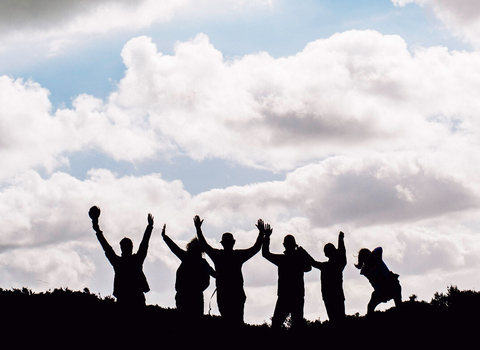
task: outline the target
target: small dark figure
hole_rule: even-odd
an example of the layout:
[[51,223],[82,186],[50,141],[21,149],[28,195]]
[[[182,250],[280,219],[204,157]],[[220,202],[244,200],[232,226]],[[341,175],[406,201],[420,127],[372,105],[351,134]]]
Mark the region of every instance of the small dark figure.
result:
[[143,263],[146,257],[150,238],[153,229],[154,219],[151,213],[147,218],[148,223],[137,253],[133,255],[133,244],[131,240],[125,237],[120,241],[120,245],[122,253],[119,257],[107,241],[99,227],[98,220],[100,213],[100,209],[94,205],[89,211],[89,215],[92,220],[92,226],[96,233],[97,238],[105,252],[107,258],[112,265],[115,271],[113,295],[116,297],[118,304],[130,309],[145,306],[145,295],[150,289],[146,278],[143,272]]
[[162,232],[162,236],[165,242],[173,253],[182,261],[176,273],[176,280],[175,284],[176,294],[175,298],[177,309],[184,315],[184,319],[188,320],[193,318],[197,318],[203,314],[204,310],[204,302],[203,291],[210,285],[210,276],[215,277],[215,272],[213,269],[203,257],[203,251],[200,243],[197,238],[193,238],[187,245],[185,250],[181,249],[171,238],[166,235],[165,231],[166,225],[164,225]]
[[290,235],[285,236],[283,243],[285,249],[284,254],[274,254],[269,251],[270,239],[273,229],[267,224],[265,228],[265,235],[261,255],[278,267],[278,284],[277,293],[278,297],[272,320],[272,328],[277,329],[281,327],[290,313],[293,327],[297,328],[305,325],[304,316],[304,297],[305,293],[304,280],[304,273],[311,270],[311,258],[305,250],[297,245],[294,236]]
[[347,263],[345,246],[344,241],[344,233],[340,231],[338,239],[338,249],[331,243],[327,243],[324,247],[325,256],[329,259],[327,262],[320,262],[313,260],[311,263],[313,267],[318,268],[321,272],[321,287],[322,295],[328,316],[330,321],[335,322],[343,320],[345,317],[345,298],[343,288],[343,271]]
[[359,252],[358,257],[358,263],[354,266],[361,270],[360,273],[366,277],[374,288],[367,309],[367,315],[373,314],[376,306],[383,302],[386,302],[393,299],[397,307],[401,305],[402,301],[401,291],[401,287],[398,279],[399,275],[390,271],[382,259],[382,253],[383,251],[381,247],[377,247],[372,251],[366,248],[362,248]]
[[226,325],[235,327],[244,325],[244,308],[246,297],[244,290],[244,281],[242,273],[242,265],[259,251],[261,247],[263,235],[263,221],[258,221],[259,234],[254,245],[247,249],[233,249],[235,242],[233,235],[227,232],[222,235],[221,243],[224,249],[216,249],[211,247],[207,242],[202,232],[201,227],[203,220],[197,215],[194,220],[198,238],[205,251],[214,263],[216,272],[217,302],[220,313]]

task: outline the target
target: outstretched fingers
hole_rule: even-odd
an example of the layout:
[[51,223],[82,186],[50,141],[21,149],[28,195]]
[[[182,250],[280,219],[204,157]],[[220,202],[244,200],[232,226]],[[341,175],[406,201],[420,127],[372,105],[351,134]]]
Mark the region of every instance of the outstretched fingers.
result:
[[260,232],[264,233],[265,229],[265,225],[263,220],[262,219],[258,219],[256,226],[259,230]]
[[269,225],[271,224],[266,224],[265,229],[265,235],[268,237],[270,237],[273,231],[273,228]]

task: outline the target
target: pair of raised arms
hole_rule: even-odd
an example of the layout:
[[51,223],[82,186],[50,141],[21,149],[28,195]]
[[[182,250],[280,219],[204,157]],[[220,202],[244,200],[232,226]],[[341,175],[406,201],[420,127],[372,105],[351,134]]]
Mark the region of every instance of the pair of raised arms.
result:
[[[271,228],[270,224],[265,224],[263,220],[259,219],[256,225],[256,226],[262,234],[268,237],[272,234],[273,230],[273,228]],[[194,224],[197,230],[201,230],[201,226],[204,220],[202,219],[197,215],[196,215],[193,220],[194,220]]]
[[[101,213],[101,209],[97,206],[93,206],[89,209],[88,213],[92,221],[95,231],[99,231],[98,219]],[[147,218],[148,225],[153,227],[154,223],[154,216],[150,213],[148,213]],[[165,224],[162,231],[162,236],[164,233],[165,229],[166,225]]]

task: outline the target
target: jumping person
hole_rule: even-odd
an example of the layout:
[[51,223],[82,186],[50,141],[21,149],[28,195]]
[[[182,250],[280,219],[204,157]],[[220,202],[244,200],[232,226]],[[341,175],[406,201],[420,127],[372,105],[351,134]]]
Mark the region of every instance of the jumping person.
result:
[[393,299],[397,307],[401,305],[402,301],[401,291],[401,287],[398,279],[399,275],[390,271],[382,259],[382,253],[383,251],[381,247],[377,247],[372,251],[366,248],[362,248],[359,252],[358,257],[358,263],[354,265],[360,270],[360,274],[364,275],[369,281],[374,289],[367,307],[367,315],[373,314],[376,306],[383,302],[386,302]]

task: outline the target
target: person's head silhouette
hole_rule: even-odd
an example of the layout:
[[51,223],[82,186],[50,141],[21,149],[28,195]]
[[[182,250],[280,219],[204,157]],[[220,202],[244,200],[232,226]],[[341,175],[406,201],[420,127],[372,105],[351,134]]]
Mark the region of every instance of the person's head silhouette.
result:
[[369,249],[365,248],[361,248],[358,255],[358,263],[354,265],[359,269],[361,269],[364,265],[366,260],[368,260],[368,259],[372,253]]
[[133,249],[133,243],[130,238],[125,237],[120,241],[120,245],[122,253],[122,256],[127,257],[132,255]]
[[198,239],[197,238],[193,238],[186,246],[186,251],[188,256],[192,258],[201,258],[203,251],[200,243]]
[[327,243],[324,247],[324,253],[326,257],[331,258],[336,254],[337,250],[333,244],[331,243]]
[[287,252],[292,251],[294,251],[297,247],[297,245],[294,236],[290,235],[286,235],[284,238],[283,244]]
[[221,243],[225,250],[233,250],[233,247],[235,243],[235,240],[232,234],[228,232],[226,232],[222,235],[222,239],[220,243]]

